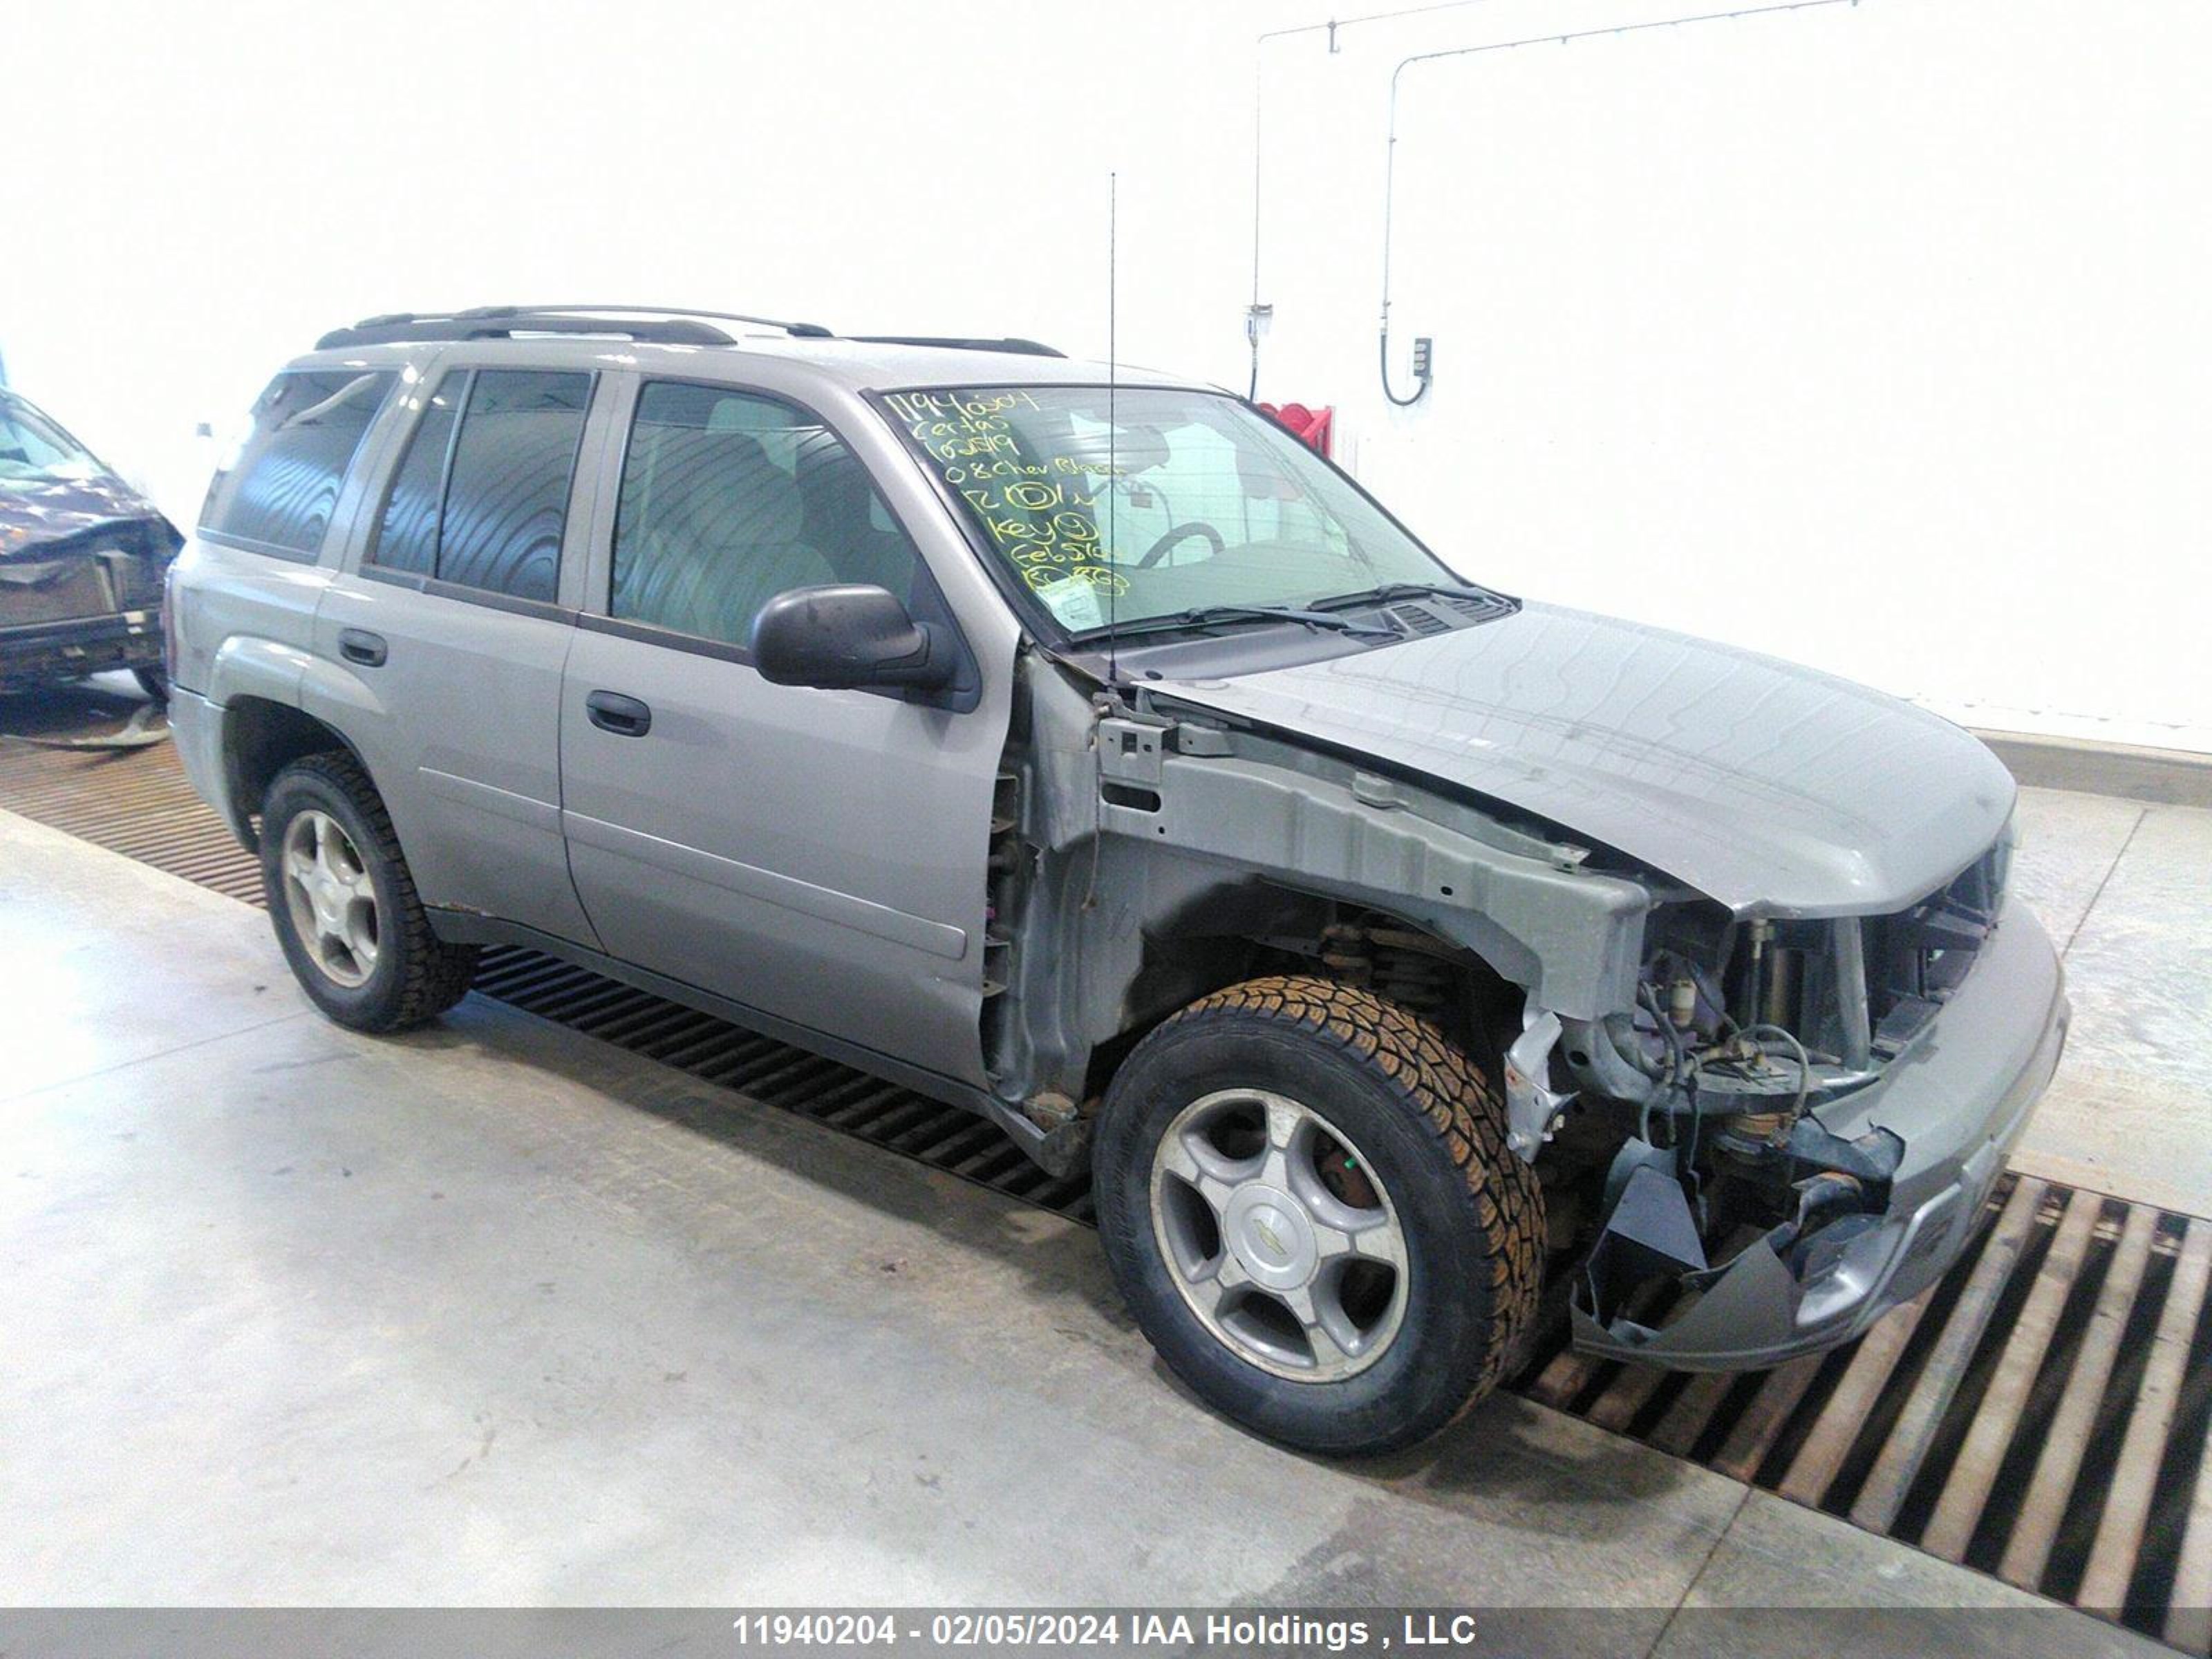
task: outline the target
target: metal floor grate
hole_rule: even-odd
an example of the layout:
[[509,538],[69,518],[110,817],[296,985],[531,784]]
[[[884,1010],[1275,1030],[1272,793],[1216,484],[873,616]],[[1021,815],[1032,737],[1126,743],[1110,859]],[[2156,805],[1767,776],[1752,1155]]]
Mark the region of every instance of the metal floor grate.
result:
[[2201,1655],[2212,1644],[2204,1607],[2212,1593],[2212,1222],[2010,1174],[1993,1193],[1973,1246],[1942,1281],[1841,1350],[1755,1374],[1682,1374],[1589,1359],[1566,1348],[1564,1319],[1553,1325],[1513,1383],[1519,1392],[1615,1431],[2014,1584],[2087,1608]]
[[[2094,1610],[2200,1656],[2212,1650],[2212,1221],[2009,1175],[1992,1194],[1977,1243],[1945,1279],[1847,1348],[1760,1374],[1694,1376],[1587,1359],[1566,1349],[1564,1313],[1555,1307],[1513,1385],[1519,1392],[1602,1427],[2041,1594]],[[475,988],[488,996],[1025,1201],[1089,1222],[1086,1183],[1047,1177],[988,1121],[593,974],[525,951],[487,951]],[[258,905],[258,866],[188,787],[169,746],[118,754],[45,750],[0,740],[0,805]],[[52,698],[48,729],[120,720],[127,704]],[[20,698],[0,701],[0,729],[23,731]]]
[[258,862],[240,846],[220,817],[202,802],[185,781],[173,745],[108,750],[47,748],[30,740],[113,732],[141,706],[135,701],[84,688],[44,696],[0,696],[0,803],[9,810],[248,902],[262,902]]

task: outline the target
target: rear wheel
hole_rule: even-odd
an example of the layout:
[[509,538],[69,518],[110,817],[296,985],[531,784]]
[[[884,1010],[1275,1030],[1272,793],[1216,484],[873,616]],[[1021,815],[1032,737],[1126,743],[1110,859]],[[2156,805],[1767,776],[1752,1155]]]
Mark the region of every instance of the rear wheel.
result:
[[1254,980],[1200,1000],[1154,1031],[1132,1053],[1107,1094],[1096,1145],[1097,1200],[1108,1258],[1141,1327],[1170,1367],[1209,1403],[1266,1436],[1303,1449],[1335,1454],[1376,1453],[1409,1444],[1442,1428],[1494,1388],[1534,1311],[1540,1281],[1544,1206],[1534,1172],[1505,1147],[1504,1112],[1486,1078],[1430,1024],[1367,992],[1314,977]]
[[359,763],[343,753],[306,757],[280,771],[265,795],[260,832],[264,890],[278,939],[303,990],[330,1018],[354,1029],[378,1032],[398,1030],[432,1019],[465,995],[478,954],[476,947],[448,945],[433,933],[380,799]]

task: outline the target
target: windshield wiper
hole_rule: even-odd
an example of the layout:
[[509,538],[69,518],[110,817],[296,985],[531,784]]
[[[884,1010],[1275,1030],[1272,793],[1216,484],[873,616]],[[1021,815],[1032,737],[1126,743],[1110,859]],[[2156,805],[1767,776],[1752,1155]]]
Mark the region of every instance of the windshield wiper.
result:
[[1491,591],[1465,585],[1401,581],[1313,601],[1315,610],[1335,611],[1361,605],[1389,603],[1407,599],[1436,597],[1468,599],[1503,606],[1511,602]]
[[1396,640],[1404,637],[1396,628],[1358,623],[1329,612],[1285,605],[1222,604],[1198,607],[1084,632],[1080,638],[1103,637],[1109,634],[1132,635],[1253,622],[1275,623],[1290,622],[1323,630],[1362,637]]

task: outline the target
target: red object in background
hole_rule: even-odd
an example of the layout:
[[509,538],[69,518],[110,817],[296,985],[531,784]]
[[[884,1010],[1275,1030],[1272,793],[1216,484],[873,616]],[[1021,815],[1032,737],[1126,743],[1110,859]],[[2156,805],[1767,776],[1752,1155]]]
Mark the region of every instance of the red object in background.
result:
[[1256,405],[1301,441],[1326,458],[1332,456],[1334,406],[1314,410],[1297,402],[1279,405],[1264,402]]

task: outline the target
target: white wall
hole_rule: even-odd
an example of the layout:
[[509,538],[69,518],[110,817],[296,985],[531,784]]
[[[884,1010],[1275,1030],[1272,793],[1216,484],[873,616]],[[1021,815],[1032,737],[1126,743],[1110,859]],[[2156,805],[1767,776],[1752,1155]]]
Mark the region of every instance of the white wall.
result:
[[227,427],[278,364],[332,325],[378,312],[503,301],[622,301],[728,307],[854,330],[1033,334],[1080,350],[1105,349],[1108,170],[1124,167],[1125,354],[1194,367],[1239,354],[1249,218],[1254,7],[968,5],[659,3],[232,3],[219,9],[0,0],[14,166],[0,168],[0,343],[15,383],[122,463],[151,472],[172,508],[195,509],[206,465],[188,439],[196,420]]
[[1401,78],[1394,316],[1401,378],[1413,334],[1437,337],[1437,388],[1411,411],[1382,404],[1373,369],[1386,83],[1410,52],[1671,15],[1666,5],[1498,3],[1343,33],[1339,55],[1305,36],[1270,48],[1268,99],[1343,112],[1303,204],[1287,184],[1270,193],[1263,288],[1279,310],[1263,390],[1345,391],[1362,474],[1476,574],[1815,661],[1984,724],[2212,748],[2212,674],[2198,638],[2212,602],[2208,577],[2208,170],[2212,122],[2194,70],[2212,46],[2203,9],[1996,0],[1887,0],[1416,64]]
[[1984,723],[2212,749],[2212,680],[2196,636],[2207,614],[2207,111],[2193,78],[2212,47],[2212,14],[2136,0],[2094,9],[2039,0],[1890,0],[1425,63],[1404,72],[1398,154],[1395,334],[1437,338],[1437,389],[1413,410],[1389,410],[1375,382],[1384,119],[1391,68],[1407,53],[1672,15],[1666,0],[1492,0],[1257,47],[1257,32],[1327,15],[1313,3],[1001,5],[277,6],[57,8],[0,3],[15,161],[0,179],[0,343],[14,380],[189,516],[206,465],[192,423],[228,424],[274,365],[331,324],[378,310],[501,300],[644,299],[755,308],[854,328],[1030,333],[1086,353],[1105,347],[1105,173],[1121,172],[1121,351],[1243,387],[1255,58],[1266,100],[1262,296],[1276,305],[1261,395],[1337,404],[1346,450],[1364,477],[1467,572],[1531,594],[1626,612],[1815,661]]

